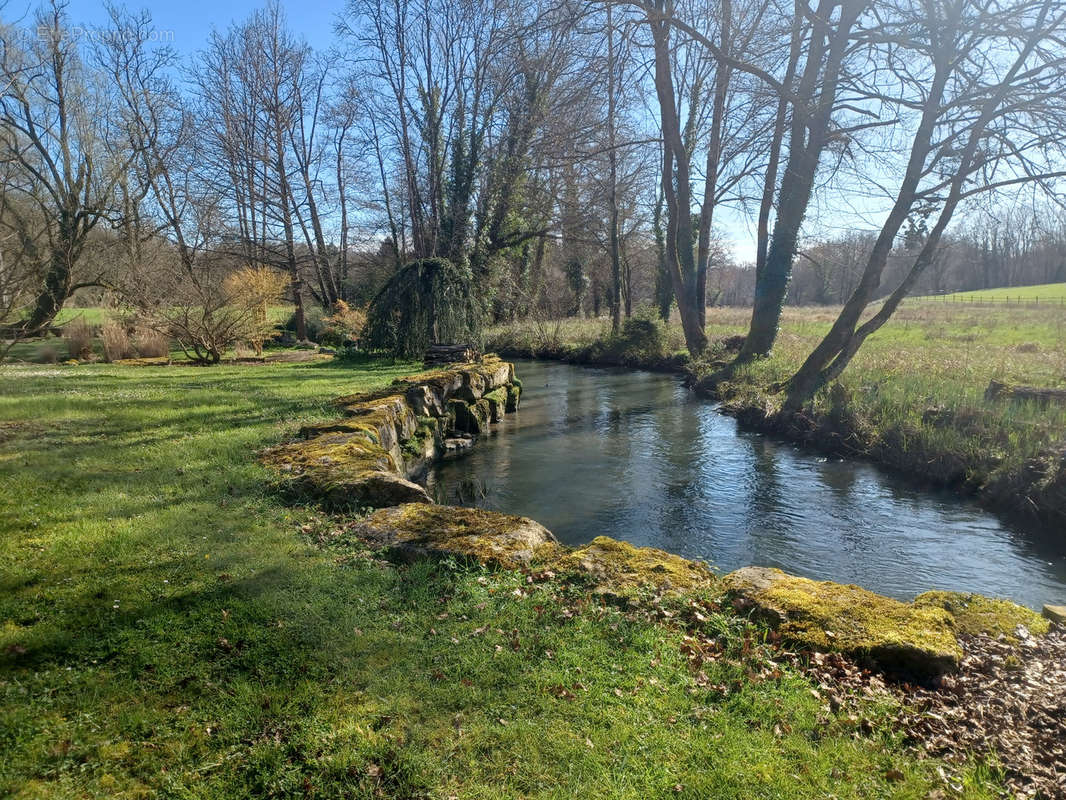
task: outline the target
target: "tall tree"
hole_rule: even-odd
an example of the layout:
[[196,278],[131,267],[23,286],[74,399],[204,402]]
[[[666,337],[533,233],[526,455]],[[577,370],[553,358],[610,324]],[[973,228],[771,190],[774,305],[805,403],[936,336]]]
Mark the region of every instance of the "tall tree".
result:
[[56,0],[36,14],[36,36],[30,38],[14,27],[0,26],[0,162],[9,165],[7,189],[13,200],[0,220],[5,232],[19,240],[23,258],[36,264],[40,279],[32,309],[22,325],[24,334],[36,334],[47,328],[70,296],[79,288],[102,284],[100,276],[79,276],[79,266],[90,235],[100,222],[118,214],[120,184],[141,155],[137,144],[129,139],[122,115],[116,114],[112,84],[101,78],[96,60],[83,58],[77,37],[71,35],[64,5]]
[[[661,195],[666,225],[661,224],[662,258],[676,297],[687,346],[693,355],[701,353],[706,344],[707,275],[716,249],[713,228],[716,210],[724,205],[745,206],[766,152],[772,118],[759,98],[761,82],[769,80],[779,92],[786,89],[772,74],[782,63],[777,31],[783,20],[773,17],[767,4],[720,0],[716,6],[700,6],[686,18],[672,0],[658,0],[654,3],[638,3],[650,28],[654,58],[653,78],[662,138]],[[680,55],[688,53],[687,64]]]
[[[1061,131],[1066,122],[1066,58],[1059,49],[1066,30],[1066,4],[1059,0],[1016,0],[1009,4],[984,0],[932,0],[923,4],[882,10],[879,24],[866,33],[892,80],[887,84],[904,88],[889,104],[918,114],[907,161],[893,204],[869,256],[860,281],[829,332],[787,384],[786,407],[797,408],[846,367],[865,340],[884,325],[930,263],[956,210],[966,198],[1001,188],[1030,183],[1044,184],[1065,174]],[[894,243],[905,222],[918,210],[936,217],[905,276],[869,320],[859,322],[878,287]],[[870,95],[886,101],[886,86],[872,85]]]
[[788,156],[777,195],[775,220],[765,259],[757,276],[751,323],[738,360],[743,361],[770,354],[777,335],[782,307],[786,296],[800,231],[814,187],[822,155],[832,134],[847,135],[843,130],[834,131],[833,123],[845,60],[849,53],[853,29],[867,5],[867,0],[820,0],[816,8],[797,8],[809,22],[809,31],[803,56],[804,62],[794,94],[790,99],[791,119],[788,141]]

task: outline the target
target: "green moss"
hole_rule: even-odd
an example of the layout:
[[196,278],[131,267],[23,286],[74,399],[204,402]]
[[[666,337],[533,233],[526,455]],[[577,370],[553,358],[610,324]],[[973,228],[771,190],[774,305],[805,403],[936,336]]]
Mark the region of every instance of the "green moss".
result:
[[461,400],[450,400],[449,405],[449,418],[452,422],[451,426],[457,431],[474,435],[481,434],[488,420],[487,407],[483,408],[476,404],[471,404]]
[[507,387],[507,397],[505,409],[506,413],[514,413],[519,409],[522,389],[517,383],[513,383]]
[[262,463],[283,472],[297,474],[316,471],[329,472],[343,472],[350,475],[369,470],[396,470],[396,465],[391,455],[387,452],[365,432],[333,433],[269,449],[262,454]]
[[712,586],[715,581],[714,575],[706,565],[655,548],[639,547],[604,536],[599,536],[587,545],[564,555],[556,565],[560,569],[582,572],[592,577],[601,593],[625,595],[649,587],[673,591],[680,591]]
[[954,635],[951,616],[941,608],[909,604],[876,594],[857,586],[815,581],[790,575],[776,569],[745,568],[726,576],[724,580],[728,592],[750,602],[786,639],[813,650],[833,650],[859,657],[868,657],[886,669],[926,676],[939,674],[955,667],[962,654]]
[[418,423],[412,436],[405,441],[402,446],[403,455],[408,459],[424,459],[430,450],[431,441],[435,446],[439,444],[440,420],[433,417],[418,417]]
[[959,633],[971,635],[987,634],[993,636],[1003,635],[1014,639],[1019,625],[1024,626],[1031,634],[1044,635],[1049,630],[1049,621],[1032,610],[1006,600],[986,597],[978,594],[942,591],[930,591],[916,597],[914,603],[915,607],[929,607],[942,609],[950,614],[954,628]]
[[334,421],[303,426],[300,430],[299,434],[302,439],[313,439],[325,435],[334,433],[359,434],[367,436],[375,443],[380,443],[377,427],[362,421],[351,419],[341,419]]
[[394,387],[407,387],[424,384],[442,388],[464,385],[468,385],[478,380],[489,383],[488,390],[492,389],[514,380],[513,365],[501,359],[498,355],[490,353],[484,355],[478,362],[458,365],[454,367],[427,371],[403,377],[392,382]]
[[366,519],[359,532],[368,541],[388,548],[406,558],[430,555],[452,555],[512,568],[557,557],[560,547],[551,533],[533,520],[481,509],[420,503],[409,503],[380,511]]
[[504,386],[493,390],[485,395],[480,402],[484,402],[488,404],[489,419],[494,423],[498,423],[505,413],[508,403],[508,389]]
[[[370,503],[376,491],[371,493],[371,484],[375,478],[400,477],[394,458],[378,444],[362,433],[335,433],[270,449],[263,453],[261,461],[277,473],[276,485],[281,492],[294,498],[308,498],[333,508]],[[367,491],[363,491],[362,484],[368,484]]]

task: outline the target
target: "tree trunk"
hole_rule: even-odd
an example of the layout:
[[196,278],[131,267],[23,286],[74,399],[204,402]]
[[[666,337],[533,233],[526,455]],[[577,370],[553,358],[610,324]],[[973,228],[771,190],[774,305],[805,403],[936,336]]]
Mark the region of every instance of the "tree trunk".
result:
[[[693,250],[689,157],[682,138],[673,84],[669,19],[649,19],[655,51],[654,78],[659,103],[663,138],[662,188],[667,212],[667,223],[664,252],[666,264],[677,300],[687,347],[693,357],[699,356],[706,347],[707,341],[702,322],[703,315],[699,309],[696,282],[697,272]],[[663,0],[656,5],[660,13],[665,13]]]
[[621,327],[622,301],[622,272],[619,248],[617,182],[617,163],[615,117],[616,110],[615,87],[614,36],[612,14],[612,4],[608,3],[606,8],[608,47],[608,116],[607,120],[608,136],[609,186],[609,249],[611,265],[612,283],[611,309],[612,313],[612,331],[617,334]]
[[825,369],[834,358],[847,348],[863,312],[874,296],[898,234],[916,202],[917,192],[931,147],[931,141],[940,112],[940,104],[949,73],[949,63],[941,59],[929,90],[923,115],[913,140],[905,174],[893,206],[870,253],[860,282],[848,300],[831,329],[789,381],[786,407],[797,409],[825,383]]
[[22,328],[22,336],[33,336],[41,334],[49,327],[63,307],[71,292],[73,269],[73,233],[70,229],[71,223],[64,219],[60,221],[58,236],[58,241],[51,251],[43,286],[35,300],[33,310]]
[[736,360],[741,363],[769,355],[777,336],[782,308],[787,294],[799,233],[813,189],[816,173],[827,139],[837,92],[843,59],[847,53],[851,30],[864,6],[863,0],[847,0],[841,7],[840,18],[834,31],[828,23],[834,0],[822,0],[818,11],[805,66],[797,94],[815,104],[813,114],[794,106],[790,138],[789,156],[782,182],[775,225],[764,267],[757,277],[751,322],[748,334]]
[[286,169],[284,144],[281,119],[277,117],[273,122],[275,130],[276,164],[279,183],[279,200],[285,238],[286,266],[291,278],[291,289],[295,306],[296,337],[300,341],[305,341],[307,337],[306,323],[303,302],[303,283],[299,270],[295,253],[294,228],[289,211],[292,199]]
[[655,240],[656,252],[655,296],[660,318],[664,321],[669,321],[671,308],[674,299],[671,278],[666,264],[665,247],[665,232],[662,225],[662,218],[664,207],[663,195],[660,188],[657,199],[653,217],[653,228]]
[[[706,328],[706,286],[710,257],[713,219],[718,183],[718,177],[721,166],[722,138],[730,78],[730,70],[723,60],[719,60],[716,70],[710,139],[707,152],[703,198],[699,224],[695,282],[696,296],[695,303],[697,307],[701,328]],[[731,0],[721,0],[721,50],[728,55],[730,50],[730,28],[732,9]]]

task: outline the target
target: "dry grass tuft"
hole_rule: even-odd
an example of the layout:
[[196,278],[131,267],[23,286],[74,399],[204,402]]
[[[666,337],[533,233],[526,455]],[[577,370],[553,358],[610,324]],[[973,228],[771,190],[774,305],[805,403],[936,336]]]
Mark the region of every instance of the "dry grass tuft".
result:
[[92,357],[93,328],[84,320],[79,318],[68,323],[63,330],[63,337],[67,344],[69,357],[73,359],[86,360]]
[[170,355],[170,344],[168,338],[154,330],[145,328],[138,330],[134,337],[134,346],[139,357],[144,358],[160,358]]
[[101,327],[100,333],[104,354],[104,360],[108,363],[135,356],[136,353],[124,325],[110,320]]

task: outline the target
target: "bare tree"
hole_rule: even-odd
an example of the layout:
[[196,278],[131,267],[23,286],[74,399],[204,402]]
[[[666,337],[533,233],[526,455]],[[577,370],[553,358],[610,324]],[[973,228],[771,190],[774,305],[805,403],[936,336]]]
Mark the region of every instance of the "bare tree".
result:
[[[306,338],[303,272],[297,250],[297,225],[304,222],[296,196],[296,187],[311,180],[314,135],[305,128],[309,103],[317,120],[319,97],[308,74],[310,49],[291,35],[279,4],[273,2],[224,34],[214,33],[208,50],[201,59],[196,74],[208,142],[213,181],[237,222],[239,241],[247,264],[272,266],[286,271],[291,278],[290,298],[295,305],[296,336]],[[303,210],[315,206],[314,190],[303,198]],[[316,248],[320,241],[309,232],[307,237]]]
[[[918,5],[882,6],[881,23],[866,33],[890,77],[885,83],[903,88],[896,96],[886,96],[883,83],[870,87],[870,96],[917,114],[908,158],[894,202],[867,261],[862,279],[829,332],[787,384],[786,407],[799,408],[820,387],[842,373],[866,338],[883,326],[934,258],[942,238],[956,210],[969,196],[1034,182],[1050,189],[1052,180],[1064,175],[1061,131],[1066,123],[1066,56],[1061,49],[1066,28],[1066,4],[1058,0],[1017,0],[1009,5],[983,0],[941,0]],[[869,320],[859,321],[878,287],[893,244],[904,223],[918,210],[936,217],[905,276]]]
[[[661,226],[662,258],[676,297],[687,346],[693,355],[701,354],[706,344],[707,275],[714,249],[713,227],[716,209],[725,204],[744,205],[751,183],[760,171],[772,119],[759,100],[760,82],[768,78],[783,92],[782,84],[767,71],[776,69],[781,55],[766,43],[775,39],[782,20],[768,16],[771,7],[761,3],[740,3],[724,0],[715,8],[699,7],[687,18],[673,0],[658,0],[654,3],[637,3],[651,31],[655,86],[662,140],[661,194],[666,226]],[[757,58],[767,65],[767,69],[751,67],[749,61]],[[682,62],[678,53],[693,52],[688,65]],[[697,148],[703,152],[702,167],[694,157]],[[703,186],[697,203],[695,186]]]
[[41,280],[31,312],[23,325],[25,334],[37,334],[46,328],[76,289],[102,283],[100,276],[79,276],[78,265],[92,230],[115,212],[118,188],[141,153],[132,146],[121,115],[116,115],[111,85],[97,76],[95,63],[86,63],[69,28],[64,6],[55,0],[36,16],[36,36],[31,38],[26,31],[5,25],[0,30],[0,160],[15,167],[9,174],[8,190],[20,200],[10,204],[2,222],[7,232],[19,240],[23,257],[36,264]]
[[[793,96],[789,98],[791,119],[788,137],[788,157],[777,193],[775,222],[764,261],[757,276],[751,324],[737,361],[744,361],[769,354],[777,335],[782,307],[786,296],[800,231],[812,193],[823,153],[832,136],[846,136],[850,132],[847,126],[834,123],[843,68],[850,49],[853,29],[867,5],[866,0],[820,0],[816,9],[796,6],[809,25],[802,62]],[[790,56],[789,67],[791,72],[794,55]],[[861,128],[866,124],[860,121],[854,128]]]

